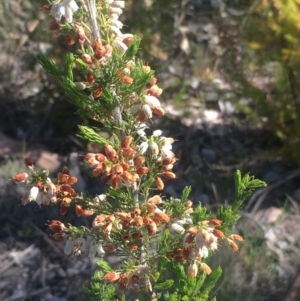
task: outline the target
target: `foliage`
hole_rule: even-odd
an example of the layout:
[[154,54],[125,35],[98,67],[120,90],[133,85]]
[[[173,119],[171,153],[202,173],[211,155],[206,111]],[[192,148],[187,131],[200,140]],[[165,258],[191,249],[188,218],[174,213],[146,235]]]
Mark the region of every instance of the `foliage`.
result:
[[[222,75],[233,88],[236,106],[259,123],[263,119],[265,124],[277,134],[284,144],[282,152],[288,160],[299,163],[300,128],[299,119],[300,108],[299,103],[299,80],[297,74],[299,67],[299,42],[299,27],[298,22],[300,15],[299,0],[282,0],[260,1],[253,0],[251,1],[235,1],[234,12],[232,3],[228,3],[223,10],[226,14],[221,14],[218,20],[220,35],[220,45],[223,49],[221,64]],[[241,98],[251,100],[245,105],[240,102]]]
[[235,186],[236,190],[235,195],[235,200],[234,204],[226,208],[221,204],[218,209],[217,216],[223,223],[221,228],[226,227],[230,227],[234,225],[238,220],[240,216],[238,214],[242,207],[244,200],[257,188],[267,186],[264,182],[251,176],[247,174],[242,177],[241,173],[238,169],[235,174]]

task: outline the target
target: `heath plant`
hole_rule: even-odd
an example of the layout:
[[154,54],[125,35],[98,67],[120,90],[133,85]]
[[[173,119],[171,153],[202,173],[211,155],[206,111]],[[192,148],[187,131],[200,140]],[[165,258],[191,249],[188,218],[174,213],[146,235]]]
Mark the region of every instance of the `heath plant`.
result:
[[[67,100],[76,106],[84,120],[95,120],[98,127],[79,126],[79,136],[102,147],[102,151],[84,154],[83,160],[91,169],[92,176],[100,178],[108,187],[102,194],[90,197],[86,192],[76,190],[77,178],[71,175],[66,166],[51,180],[48,171],[37,171],[31,158],[25,157],[25,163],[31,174],[21,173],[13,177],[14,182],[24,190],[22,206],[34,201],[39,205],[60,207],[60,215],[65,216],[72,206],[78,216],[91,217],[91,227],[76,227],[59,220],[49,221],[49,227],[53,232],[53,239],[65,241],[64,252],[66,256],[78,256],[99,257],[98,268],[85,291],[93,300],[208,300],[213,297],[210,293],[221,274],[221,268],[212,271],[209,262],[210,255],[218,250],[221,242],[227,243],[235,252],[239,250],[238,243],[243,240],[241,236],[230,232],[239,217],[239,211],[245,198],[257,187],[262,186],[262,182],[246,174],[243,178],[240,172],[236,172],[236,198],[233,205],[226,207],[220,206],[213,216],[202,204],[195,204],[188,199],[190,188],[185,188],[180,199],[163,197],[164,180],[177,178],[172,169],[177,160],[172,150],[173,138],[164,136],[161,130],[151,130],[152,119],[165,115],[165,111],[159,99],[163,91],[159,86],[153,70],[136,56],[141,40],[132,34],[122,32],[123,24],[119,19],[126,1],[102,0],[64,0],[51,3],[42,7],[52,21],[48,30],[54,37],[63,36],[72,50],[64,57],[64,67],[60,68],[53,60],[42,54],[38,58],[43,68],[56,79]],[[122,257],[123,262],[116,270],[105,261],[108,254]],[[106,137],[100,136],[100,132],[109,133]]]

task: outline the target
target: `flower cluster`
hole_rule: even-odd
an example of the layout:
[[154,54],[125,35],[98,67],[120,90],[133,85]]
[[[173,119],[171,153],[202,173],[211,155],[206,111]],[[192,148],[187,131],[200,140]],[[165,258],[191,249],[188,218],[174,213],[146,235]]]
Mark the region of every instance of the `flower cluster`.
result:
[[52,220],[50,224],[48,225],[50,230],[54,232],[56,232],[51,236],[56,240],[61,240],[65,238],[66,236],[65,230],[66,231],[68,230],[66,226],[61,221],[57,220]]
[[56,188],[49,177],[46,177],[46,173],[40,177],[36,177],[33,181],[29,179],[28,173],[20,173],[13,177],[14,182],[19,186],[22,191],[23,195],[22,199],[22,205],[26,205],[30,202],[35,201],[39,205],[43,204],[48,205],[51,203],[56,203],[57,199],[56,194]]
[[[30,157],[24,160],[33,174],[21,173],[12,178],[23,191],[22,204],[34,201],[41,205],[59,204],[61,216],[67,214],[69,207],[74,206],[77,216],[92,217],[90,227],[75,227],[57,220],[52,220],[48,226],[54,232],[53,239],[66,241],[64,251],[67,256],[88,253],[88,257],[92,258],[97,254],[102,257],[112,252],[120,253],[131,261],[131,265],[125,265],[118,270],[103,273],[102,281],[114,285],[120,293],[129,288],[138,293],[142,289],[147,292],[151,291],[151,281],[158,281],[150,277],[164,261],[175,262],[185,267],[187,277],[196,278],[199,269],[210,275],[211,269],[205,261],[211,253],[218,249],[219,240],[227,240],[234,251],[239,250],[236,242],[243,239],[238,235],[225,235],[221,228],[223,222],[219,219],[208,218],[205,210],[195,209],[192,201],[188,200],[188,193],[183,192],[182,199],[167,199],[160,194],[165,186],[164,180],[176,178],[173,168],[177,161],[172,148],[174,141],[173,137],[164,137],[161,130],[150,131],[151,119],[164,115],[165,111],[159,99],[163,91],[158,85],[154,72],[149,66],[135,57],[139,46],[139,39],[130,34],[122,34],[123,23],[119,20],[125,1],[103,0],[96,1],[90,0],[81,1],[79,6],[75,0],[64,0],[42,7],[54,19],[49,29],[57,35],[65,35],[67,44],[77,46],[66,57],[65,71],[61,72],[54,62],[43,56],[39,57],[42,65],[49,73],[57,77],[61,86],[69,100],[76,105],[83,116],[101,122],[102,126],[101,131],[105,131],[110,135],[107,139],[98,134],[97,130],[81,126],[82,137],[101,145],[101,151],[86,153],[82,160],[92,168],[92,174],[108,186],[108,190],[92,199],[83,192],[76,191],[77,178],[70,175],[68,168],[64,167],[54,180],[50,179],[47,171],[37,172]],[[73,72],[80,80],[74,83]]]
[[[55,203],[59,202],[61,204],[60,208],[60,212],[62,215],[66,214],[67,210],[71,203],[73,199],[77,197],[77,193],[72,186],[77,182],[77,178],[70,176],[68,168],[64,167],[62,171],[57,174],[57,178],[55,179],[53,184],[52,180],[48,177],[48,171],[44,171],[40,173],[35,172],[32,164],[30,168],[33,172],[30,180],[27,173],[22,173],[18,174],[13,177],[14,182],[22,189],[24,194],[22,198],[22,205],[25,205],[30,202],[35,201],[39,205],[48,205],[51,203]],[[32,160],[28,157],[24,161]]]
[[189,227],[186,232],[183,227],[178,224],[178,221],[172,225],[174,230],[175,228],[178,233],[184,234],[182,248],[178,248],[172,251],[167,253],[167,257],[178,262],[182,263],[191,262],[188,269],[188,277],[193,278],[197,276],[198,270],[198,264],[202,270],[208,274],[210,274],[211,270],[209,266],[201,260],[209,257],[210,251],[215,252],[218,248],[218,240],[226,239],[229,243],[230,247],[235,251],[238,251],[238,247],[234,240],[243,241],[242,237],[236,234],[231,235],[228,237],[220,230],[216,228],[222,225],[222,221],[217,219],[212,219],[210,220],[205,220],[199,223],[199,225]]
[[[207,274],[211,274],[211,268],[202,260],[208,258],[210,253],[218,250],[219,240],[227,240],[234,251],[238,251],[238,247],[235,241],[242,241],[242,237],[236,234],[226,235],[218,228],[222,225],[222,221],[217,219],[204,220],[194,225],[192,220],[193,210],[193,204],[190,200],[186,201],[180,218],[173,216],[172,211],[166,212],[162,209],[165,203],[160,195],[156,194],[142,202],[134,205],[131,211],[119,211],[109,214],[99,214],[95,216],[89,235],[96,232],[98,238],[94,237],[90,246],[86,247],[85,239],[83,235],[72,234],[72,230],[59,221],[54,219],[48,226],[54,233],[53,238],[57,240],[66,239],[65,255],[80,255],[87,247],[89,251],[89,257],[93,258],[96,252],[101,257],[120,248],[126,248],[130,252],[140,252],[148,237],[160,234],[168,228],[172,237],[182,236],[182,245],[166,253],[166,258],[182,264],[188,264],[187,275],[192,278],[197,276],[199,268]],[[89,153],[84,156],[84,161],[93,166],[93,176],[99,176],[114,189],[122,189],[123,183],[127,188],[130,183],[127,178],[137,177],[135,181],[142,182],[140,176],[148,173],[139,172],[146,160],[144,156],[133,156],[139,153],[137,147],[131,148],[133,140],[131,136],[125,136],[120,145],[120,156],[111,146],[105,146],[105,155],[101,153],[93,154]],[[51,193],[53,203],[60,202],[60,212],[63,216],[71,204],[75,201],[75,210],[78,216],[90,216],[94,214],[94,210],[86,205],[86,210],[76,203],[78,195],[72,187],[77,181],[76,177],[70,176],[68,168],[64,167],[54,180],[55,184],[47,177],[45,181],[41,180],[42,176],[33,171],[33,178],[39,179],[29,185],[29,176],[24,173],[19,174],[14,177],[14,181],[20,186],[25,187],[29,192],[38,187],[41,197]],[[130,278],[136,274],[130,275],[124,284],[120,273],[116,273],[111,281],[112,273],[104,278],[114,284],[121,283],[120,287],[137,289],[131,283]],[[106,202],[106,194],[94,198],[89,204],[93,205]],[[21,204],[26,205],[28,199],[35,201],[40,205],[40,199],[37,195],[33,198],[29,198],[27,192]],[[128,157],[124,155],[129,148],[134,155]],[[114,177],[119,177],[120,184],[115,185]],[[162,149],[166,144],[167,138],[162,138]],[[149,138],[159,137],[161,133],[157,132]],[[49,205],[51,201],[41,202],[45,205]],[[161,152],[155,152],[156,160]],[[131,176],[123,176],[126,171]],[[169,158],[175,158],[171,153]],[[44,189],[51,186],[51,190]],[[150,155],[152,160],[153,151]],[[168,146],[166,151],[170,151]]]
[[122,292],[126,289],[132,288],[134,292],[138,293],[140,290],[140,283],[141,279],[145,278],[145,275],[149,274],[149,267],[148,267],[144,265],[140,265],[135,268],[134,271],[126,273],[112,272],[107,273],[104,277],[104,280],[107,281],[112,284],[117,286],[117,289]]
[[174,164],[176,161],[175,155],[171,150],[172,148],[173,138],[159,137],[162,134],[160,130],[154,131],[153,135],[149,138],[147,138],[143,128],[138,130],[138,135],[142,136],[143,142],[139,143],[139,144],[135,142],[132,136],[126,136],[122,141],[120,146],[116,149],[109,145],[105,145],[104,149],[104,153],[87,153],[84,157],[84,161],[93,167],[93,176],[100,176],[102,181],[107,184],[109,184],[114,188],[121,188],[122,185],[131,186],[135,183],[141,181],[141,177],[148,174],[150,169],[145,164],[147,160],[146,155],[151,156],[152,165],[156,167],[155,181],[158,189],[163,191],[164,187],[164,183],[161,176],[168,179],[173,179],[177,176],[172,171]]
[[105,183],[110,184],[114,188],[121,188],[123,184],[129,186],[140,180],[140,176],[147,174],[149,170],[145,165],[144,167],[145,159],[143,156],[139,156],[138,153],[137,147],[133,147],[132,144],[133,138],[130,136],[126,136],[123,140],[118,150],[116,150],[110,145],[105,145],[104,150],[105,154],[99,153],[95,154],[93,153],[89,153],[84,156],[84,161],[92,166],[93,166],[93,176],[101,176],[101,180]]

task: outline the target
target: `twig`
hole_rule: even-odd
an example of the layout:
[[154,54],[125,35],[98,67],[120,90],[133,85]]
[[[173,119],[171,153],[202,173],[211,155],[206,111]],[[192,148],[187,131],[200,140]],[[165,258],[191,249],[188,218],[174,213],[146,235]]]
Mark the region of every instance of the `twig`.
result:
[[[53,244],[53,243],[45,233],[37,227],[30,221],[29,220],[25,220],[25,224],[26,223],[38,233],[54,250],[60,257],[63,252],[62,250],[61,250]],[[4,218],[8,219],[15,224],[21,226],[21,223],[17,220],[7,214],[4,214]],[[0,271],[1,274],[1,271],[3,267],[2,267]]]
[[14,256],[12,260],[6,264],[2,266],[0,270],[0,274],[1,274],[6,270],[11,267],[14,263],[20,264],[21,259],[27,255],[27,254],[31,252],[34,247],[34,245],[31,245],[24,250],[18,253],[18,259],[17,256]]
[[285,194],[287,198],[287,200],[291,203],[295,210],[295,214],[299,215],[300,214],[300,210],[299,205],[290,195],[286,194]]
[[58,247],[54,245],[51,239],[41,230],[37,227],[30,221],[26,220],[27,224],[37,232],[43,239],[46,242],[50,245],[57,254],[61,256],[63,252],[63,251],[58,248]]
[[122,128],[122,111],[120,101],[116,93],[115,93],[114,97],[115,103],[116,105],[114,109],[113,116],[115,123],[118,128],[120,128],[120,130],[117,131],[118,138],[121,140],[123,139],[124,134],[121,129]]
[[38,268],[35,272],[31,278],[31,282],[33,282],[40,276],[41,272],[41,268]]
[[92,35],[94,40],[97,39],[101,42],[100,30],[99,29],[97,20],[96,9],[95,0],[87,0],[85,1],[88,8],[89,13],[90,17],[90,21],[92,28]]
[[219,203],[219,199],[220,201],[219,197],[216,185],[212,182],[211,181],[211,185],[215,199],[216,203],[220,204]]

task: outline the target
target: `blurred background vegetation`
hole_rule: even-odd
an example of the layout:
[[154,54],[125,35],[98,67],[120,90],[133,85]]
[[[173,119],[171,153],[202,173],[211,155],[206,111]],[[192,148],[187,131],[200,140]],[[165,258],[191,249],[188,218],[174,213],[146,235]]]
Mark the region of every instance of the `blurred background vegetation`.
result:
[[[267,152],[268,156],[275,158],[280,155],[293,166],[300,166],[300,0],[128,0],[125,12],[122,19],[125,26],[123,32],[135,33],[142,38],[140,57],[156,71],[161,86],[165,89],[162,97],[165,104],[179,110],[185,114],[190,110],[212,108],[216,109],[239,125],[240,120],[246,118],[253,128],[268,129],[281,140],[279,151],[274,153]],[[46,54],[61,63],[63,58],[69,47],[63,37],[54,38],[48,30],[51,20],[39,8],[46,2],[41,0],[1,0],[0,5],[0,37],[1,41],[0,64],[0,133],[8,137],[28,143],[43,143],[52,151],[61,154],[66,154],[74,150],[82,150],[83,146],[76,136],[78,124],[82,123],[73,106],[64,101],[53,79],[47,75],[37,62],[37,54],[41,52]],[[232,275],[233,279],[225,279],[218,292],[222,301],[240,300],[242,295],[244,301],[281,300],[289,286],[289,277],[284,281],[275,273],[278,256],[270,251],[266,261],[266,242],[261,234],[252,236],[247,229],[248,240],[241,252],[238,260],[231,258],[225,251],[222,265],[226,262],[227,275]],[[10,173],[12,168],[7,165]]]
[[[300,109],[299,96],[300,32],[300,0],[236,0],[232,1],[210,0],[180,0],[174,1],[128,0],[125,13],[122,17],[125,25],[124,31],[133,32],[143,38],[140,56],[156,70],[161,84],[166,89],[163,97],[166,102],[179,107],[218,107],[224,114],[241,113],[253,121],[253,125],[271,129],[283,142],[282,154],[293,163],[299,164]],[[0,131],[8,136],[29,141],[49,139],[57,145],[57,151],[67,151],[76,146],[75,131],[79,121],[71,106],[62,101],[54,83],[41,69],[37,62],[36,55],[41,51],[60,61],[68,50],[67,42],[61,37],[53,38],[47,28],[51,21],[39,8],[44,1],[15,1],[3,0],[0,4],[0,36],[2,41],[0,73],[0,106],[1,112],[5,112],[0,120]]]

